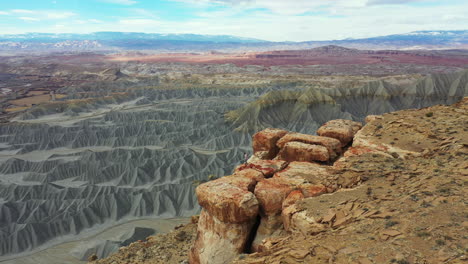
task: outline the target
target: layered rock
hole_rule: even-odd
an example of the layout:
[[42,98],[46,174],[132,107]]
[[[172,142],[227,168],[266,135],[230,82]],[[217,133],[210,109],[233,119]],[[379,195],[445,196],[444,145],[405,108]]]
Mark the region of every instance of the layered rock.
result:
[[244,251],[253,225],[255,224],[255,219],[258,214],[258,201],[251,191],[252,191],[256,183],[256,179],[235,175],[222,178],[200,185],[196,190],[199,203],[203,208],[200,216],[197,233],[196,241],[189,255],[190,263],[198,263],[202,264],[215,263],[228,263],[240,253]]
[[350,120],[338,119],[329,121],[319,128],[317,132],[318,135],[337,139],[341,142],[341,147],[348,145],[352,140],[355,134],[362,128],[362,123],[353,121]]
[[277,158],[282,159],[288,161],[309,161],[307,162],[320,161],[325,162],[330,160],[329,152],[325,147],[318,145],[313,145],[300,142],[287,142],[281,150]]
[[[360,181],[359,176],[339,176],[335,174],[336,170],[333,166],[324,165],[338,157],[342,152],[342,147],[349,143],[348,135],[353,136],[360,127],[359,123],[340,120],[336,123],[330,122],[329,127],[347,127],[349,134],[339,134],[342,130],[322,129],[329,132],[334,130],[336,138],[293,133],[277,129],[267,129],[254,134],[253,139],[254,155],[244,164],[238,166],[234,171],[233,175],[200,185],[197,189],[198,201],[203,208],[200,218],[196,242],[190,253],[190,260],[191,264],[206,263],[228,263],[241,253],[251,251],[258,252],[264,250],[272,240],[289,232],[301,232],[305,234],[311,234],[319,232],[321,227],[316,221],[299,210],[295,203],[302,199],[336,191],[340,187],[351,187]],[[317,224],[315,230],[309,228]],[[258,226],[254,223],[259,219]]]
[[279,171],[280,171],[286,167],[288,163],[286,161],[282,160],[266,160],[252,159],[252,160],[245,164],[239,165],[239,166],[235,168],[234,173],[238,174],[242,171],[248,169],[253,169],[258,171],[262,173],[265,177],[269,177],[273,176],[273,174]]
[[342,152],[341,145],[340,141],[336,139],[328,137],[316,136],[299,133],[288,133],[277,142],[277,146],[281,149],[284,148],[287,143],[292,142],[301,142],[306,144],[319,146],[323,146],[328,152],[329,159],[333,159],[337,157]]
[[333,169],[328,166],[321,165],[316,163],[304,162],[291,162],[287,168],[275,174],[274,177],[289,180],[290,182],[295,181],[297,188],[302,192],[303,196],[307,198],[319,195],[323,193],[335,191],[336,187],[336,180],[333,176]]
[[254,222],[250,221],[243,223],[235,223],[223,222],[218,219],[205,210],[203,209],[201,212],[198,225],[196,241],[189,254],[189,259],[190,263],[210,264],[213,263],[229,263],[236,257],[245,250],[247,240],[251,233],[251,230]]
[[252,142],[253,148],[254,153],[261,152],[265,153],[263,156],[267,159],[271,159],[275,157],[279,150],[276,144],[279,139],[288,133],[286,130],[268,128],[254,134]]

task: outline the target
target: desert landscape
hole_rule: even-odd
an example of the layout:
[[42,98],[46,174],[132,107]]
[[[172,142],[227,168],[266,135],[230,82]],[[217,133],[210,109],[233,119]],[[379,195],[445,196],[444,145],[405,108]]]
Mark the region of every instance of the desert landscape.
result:
[[[347,119],[362,122],[367,115],[377,115],[402,109],[426,107],[437,104],[453,104],[466,96],[468,73],[465,69],[468,59],[464,52],[456,51],[365,51],[334,46],[327,46],[304,51],[278,51],[244,54],[211,53],[197,54],[105,54],[81,53],[66,55],[57,54],[39,55],[34,58],[22,56],[1,57],[0,63],[3,79],[0,167],[3,227],[1,252],[6,263],[15,263],[15,256],[29,255],[34,259],[38,250],[60,244],[90,229],[99,232],[118,224],[147,217],[160,218],[187,218],[199,212],[194,188],[204,182],[229,174],[242,162],[245,153],[251,154],[252,135],[258,131],[271,127],[312,134],[324,123],[333,119]],[[77,255],[76,264],[94,255],[100,258],[110,255],[114,244],[94,241],[91,247],[69,249]],[[194,241],[191,237],[174,243]],[[186,252],[177,257],[177,261],[187,256]],[[196,230],[188,225],[190,235]],[[135,241],[147,237],[139,235]]]
[[457,0],[438,1],[422,0],[302,1],[154,0],[115,0],[47,1],[19,0],[2,3],[0,10],[0,264],[282,264],[287,263],[392,264],[457,264],[467,262],[467,232],[466,195],[468,119],[468,4]]

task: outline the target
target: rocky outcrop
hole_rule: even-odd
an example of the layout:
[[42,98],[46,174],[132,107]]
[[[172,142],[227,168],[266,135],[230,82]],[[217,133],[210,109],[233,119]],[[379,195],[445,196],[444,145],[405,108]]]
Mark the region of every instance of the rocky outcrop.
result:
[[253,251],[258,252],[264,250],[273,239],[289,232],[304,232],[315,221],[297,209],[296,203],[302,199],[336,191],[341,187],[351,187],[360,182],[361,178],[355,175],[335,175],[336,167],[328,165],[343,152],[342,147],[348,144],[354,135],[361,127],[360,123],[344,120],[327,123],[320,129],[332,137],[292,133],[277,129],[268,129],[256,133],[253,137],[254,155],[244,164],[238,166],[232,175],[199,185],[196,191],[199,203],[203,208],[199,222],[196,241],[190,253],[190,264],[205,263],[229,263],[241,253]]
[[217,263],[228,263],[245,250],[245,246],[250,235],[254,222],[250,221],[242,223],[235,223],[223,222],[218,219],[207,211],[203,209],[201,213],[198,225],[196,241],[189,254],[189,259],[190,263],[200,263],[204,264]]
[[200,217],[198,226],[196,242],[189,255],[190,263],[227,263],[240,253],[244,251],[249,236],[259,210],[258,201],[252,192],[256,183],[255,176],[249,177],[255,174],[251,173],[239,174],[222,178],[200,185],[196,190],[199,203],[203,207]]
[[[336,158],[342,151],[341,144],[338,140],[333,138],[327,137],[316,136],[298,133],[289,133],[283,137],[279,140],[278,140],[277,144],[279,148],[283,149],[287,143],[292,142],[300,142],[311,145],[322,146],[322,153],[324,148],[327,150],[329,158],[326,160]],[[321,161],[326,161],[325,159]]]
[[328,151],[325,147],[318,145],[313,145],[300,142],[287,142],[284,146],[278,156],[278,158],[287,161],[309,161],[307,162],[320,161],[325,162],[331,159],[330,158]]
[[351,142],[355,134],[362,128],[362,123],[349,120],[339,119],[337,120],[332,120],[324,124],[317,132],[318,135],[337,139],[341,142],[341,146],[346,146],[350,142]]
[[244,170],[249,169],[254,169],[260,172],[266,177],[271,177],[275,173],[282,170],[283,169],[287,166],[287,162],[283,160],[263,160],[257,159],[253,158],[255,159],[249,159],[248,163],[243,164],[235,168],[234,173],[237,174]]
[[288,133],[287,131],[279,129],[273,129],[269,128],[254,134],[253,139],[253,149],[254,153],[264,152],[263,156],[267,159],[271,159],[275,157],[279,150],[278,146],[276,144],[278,140]]

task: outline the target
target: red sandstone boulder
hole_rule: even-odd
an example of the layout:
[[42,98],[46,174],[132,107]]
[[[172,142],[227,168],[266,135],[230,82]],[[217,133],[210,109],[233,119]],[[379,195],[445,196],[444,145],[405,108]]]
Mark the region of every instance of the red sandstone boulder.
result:
[[288,207],[294,204],[298,201],[303,199],[304,197],[303,193],[299,190],[295,190],[290,193],[283,202],[282,207],[283,210]]
[[287,162],[283,160],[254,160],[253,162],[245,164],[240,165],[235,169],[234,174],[236,174],[241,171],[248,169],[254,169],[258,171],[262,172],[265,177],[270,177],[275,173],[279,171],[280,171],[287,166]]
[[267,159],[271,159],[275,157],[279,150],[276,144],[279,139],[288,133],[286,130],[268,128],[261,131],[254,134],[253,139],[253,149],[254,153],[261,152],[265,152],[268,153],[263,156]]
[[313,197],[326,193],[331,189],[329,187],[328,189],[325,185],[321,184],[313,184],[307,183],[299,186],[299,188],[305,198]]
[[189,263],[194,264],[204,264],[229,263],[244,251],[255,220],[241,223],[226,223],[221,221],[203,209],[201,212],[198,224],[197,237],[195,242],[189,253]]
[[332,173],[330,166],[327,166],[316,163],[295,161],[288,164],[286,168],[279,172],[275,173],[274,177],[284,178],[291,179],[301,179],[300,183],[306,182],[311,183],[323,183],[326,178]]
[[325,166],[320,164],[307,162],[291,162],[288,167],[281,171],[276,173],[274,176],[279,178],[288,179],[295,182],[298,188],[306,198],[316,196],[327,192],[327,185],[332,185],[333,177],[333,169],[329,166]]
[[245,169],[235,172],[233,176],[242,177],[246,177],[255,181],[256,182],[258,182],[264,179],[265,178],[262,172],[261,171],[249,168]]
[[245,177],[228,176],[209,182],[203,184],[197,187],[196,192],[199,204],[208,212],[213,216],[223,222],[230,223],[240,223],[248,221],[257,216],[259,208],[258,201],[251,191],[257,182],[255,180]]
[[266,179],[258,183],[255,189],[255,195],[258,200],[260,208],[260,213],[263,215],[275,215],[280,214],[282,208],[282,204],[284,200],[294,188],[294,184],[291,184],[287,179],[275,178],[269,178],[271,179]]
[[278,236],[283,234],[283,225],[281,217],[282,204],[284,200],[294,188],[294,183],[288,181],[288,179],[270,178],[271,179],[266,179],[258,183],[255,189],[255,193],[260,205],[260,215],[261,217],[259,226],[256,233],[255,238],[252,244],[252,250],[256,252],[259,251],[259,247],[262,243],[263,239]]
[[318,129],[317,134],[321,136],[333,138],[337,139],[341,142],[341,146],[345,146],[352,141],[355,134],[362,128],[362,123],[353,121],[350,120],[339,119],[335,120],[332,120],[326,123]]
[[277,142],[277,146],[281,149],[289,142],[300,142],[309,144],[314,145],[318,145],[322,146],[326,148],[331,159],[335,158],[342,152],[341,143],[340,141],[334,138],[324,137],[304,134],[292,132],[284,136]]
[[319,145],[312,145],[300,142],[289,142],[284,145],[281,150],[277,157],[278,158],[289,162],[296,161],[306,161],[308,162],[321,161],[325,162],[330,160],[329,152],[326,147]]

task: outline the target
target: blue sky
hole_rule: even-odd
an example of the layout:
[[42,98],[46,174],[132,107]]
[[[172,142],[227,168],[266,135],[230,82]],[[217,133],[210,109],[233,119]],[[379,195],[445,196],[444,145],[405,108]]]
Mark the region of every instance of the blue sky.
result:
[[437,30],[468,29],[468,0],[288,0],[0,0],[0,34],[12,34],[30,32],[71,33],[87,33],[99,31],[148,32],[157,33],[171,33],[224,34],[278,41],[295,41],[355,38],[401,33],[419,30]]

